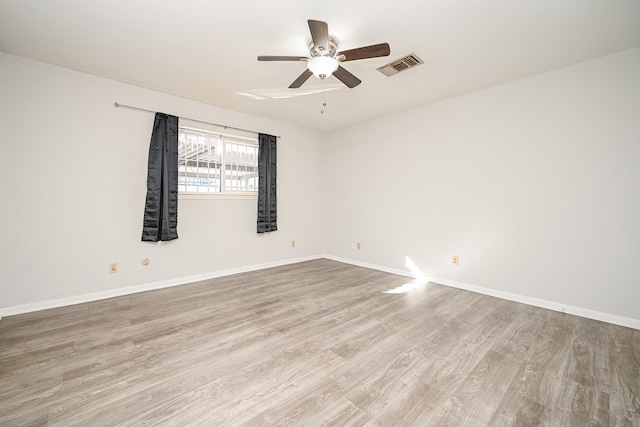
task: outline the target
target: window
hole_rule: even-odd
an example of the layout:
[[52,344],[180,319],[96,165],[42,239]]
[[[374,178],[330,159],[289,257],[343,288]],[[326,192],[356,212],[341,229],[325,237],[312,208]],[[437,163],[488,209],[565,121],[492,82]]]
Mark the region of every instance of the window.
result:
[[179,128],[178,157],[178,192],[185,194],[243,195],[257,196],[258,186],[258,143],[256,139],[217,134],[205,131],[186,128]]

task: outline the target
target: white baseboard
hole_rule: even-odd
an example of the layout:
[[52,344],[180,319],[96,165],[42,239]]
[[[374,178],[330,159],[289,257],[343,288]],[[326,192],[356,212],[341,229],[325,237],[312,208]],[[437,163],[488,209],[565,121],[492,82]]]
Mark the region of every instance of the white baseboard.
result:
[[[569,314],[592,319],[622,326],[640,330],[640,319],[634,319],[560,303],[511,293],[459,282],[438,278],[429,278],[431,282],[494,297]],[[354,265],[409,277],[414,277],[409,271],[401,270],[383,266],[327,255],[323,257],[333,260]]]
[[614,324],[640,330],[640,320],[624,317],[583,308],[552,301],[535,298],[482,287],[443,279],[439,279],[433,278],[432,282],[456,288],[470,291],[511,301],[574,315]]
[[413,278],[414,276],[409,271],[383,266],[373,264],[355,260],[325,254],[322,257],[327,259],[358,266],[381,271],[397,275],[409,277]]
[[[324,254],[265,263],[195,275],[164,281],[110,290],[27,304],[5,307],[0,307],[0,321],[3,316],[8,316],[89,302],[175,286],[241,273],[292,264],[300,262],[324,258],[344,263],[372,269],[407,277],[414,277],[409,271]],[[430,278],[431,282],[516,302],[579,316],[640,330],[640,320],[615,315],[541,299],[530,297],[440,278]]]
[[311,256],[265,263],[195,275],[180,278],[134,286],[115,289],[101,292],[97,292],[79,295],[27,304],[4,307],[0,307],[0,320],[4,316],[8,316],[55,308],[89,302],[148,291],[187,284],[210,279],[285,265],[322,258],[322,255]]

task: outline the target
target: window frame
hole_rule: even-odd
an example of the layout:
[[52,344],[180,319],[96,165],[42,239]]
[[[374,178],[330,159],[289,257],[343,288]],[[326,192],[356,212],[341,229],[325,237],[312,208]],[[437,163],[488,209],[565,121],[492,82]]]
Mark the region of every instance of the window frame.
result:
[[[185,130],[212,134],[220,137],[222,145],[222,165],[221,170],[223,173],[226,168],[226,144],[225,137],[235,140],[227,142],[231,144],[236,144],[239,139],[241,144],[257,148],[259,147],[258,136],[250,132],[246,133],[252,136],[247,136],[236,133],[224,133],[219,130],[213,127],[197,121],[197,125],[191,125],[186,118],[184,124],[182,118],[178,128],[179,134],[183,129]],[[258,190],[257,185],[255,191],[250,192],[224,191],[224,185],[219,193],[190,192],[178,190],[178,199],[191,199],[195,200],[202,199],[247,199],[256,200],[258,197]],[[258,153],[256,151],[256,174],[257,172],[257,157]],[[224,178],[221,174],[221,181],[224,183]]]

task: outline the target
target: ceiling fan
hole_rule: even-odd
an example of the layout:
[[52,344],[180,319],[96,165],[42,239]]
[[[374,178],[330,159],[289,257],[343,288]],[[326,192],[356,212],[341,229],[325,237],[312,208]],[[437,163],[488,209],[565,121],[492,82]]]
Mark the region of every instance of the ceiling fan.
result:
[[336,40],[328,32],[328,24],[322,21],[308,20],[312,41],[309,46],[309,57],[299,56],[257,56],[258,61],[307,61],[307,69],[288,87],[293,89],[301,87],[313,74],[321,80],[333,75],[348,87],[353,88],[361,83],[359,79],[340,65],[340,62],[387,56],[391,53],[388,43],[384,43],[337,52],[338,45]]

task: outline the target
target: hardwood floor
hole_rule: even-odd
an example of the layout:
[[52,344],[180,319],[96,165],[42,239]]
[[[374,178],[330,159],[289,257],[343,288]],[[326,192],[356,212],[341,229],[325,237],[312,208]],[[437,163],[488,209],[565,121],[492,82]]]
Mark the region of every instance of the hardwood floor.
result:
[[7,426],[394,426],[640,426],[640,331],[542,309],[433,284],[402,294],[383,293],[411,281],[407,278],[327,260],[318,260],[102,301],[4,318],[0,323],[0,425]]

